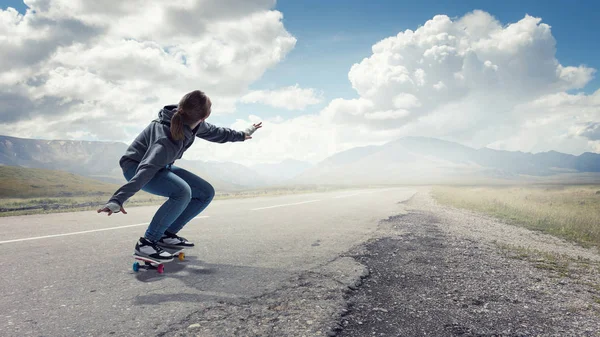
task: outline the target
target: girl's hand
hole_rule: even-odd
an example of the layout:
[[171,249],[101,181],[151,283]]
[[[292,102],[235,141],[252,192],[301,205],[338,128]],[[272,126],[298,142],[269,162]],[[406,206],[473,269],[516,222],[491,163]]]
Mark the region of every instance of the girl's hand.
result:
[[99,213],[104,212],[108,212],[108,216],[109,216],[114,213],[122,212],[123,214],[127,214],[127,213],[123,207],[118,205],[115,203],[109,203],[103,208],[98,209],[97,212]]
[[261,122],[257,124],[253,124],[253,128],[249,128],[245,133],[245,140],[252,139],[251,134],[257,130],[258,129],[262,127],[262,122]]

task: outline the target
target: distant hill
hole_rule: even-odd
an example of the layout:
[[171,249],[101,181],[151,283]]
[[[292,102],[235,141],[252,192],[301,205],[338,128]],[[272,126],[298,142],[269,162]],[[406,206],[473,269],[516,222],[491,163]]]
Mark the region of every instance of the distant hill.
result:
[[[181,159],[176,164],[189,170],[207,180],[220,191],[229,192],[280,185],[324,185],[407,184],[430,184],[450,182],[471,183],[481,183],[548,179],[556,182],[564,177],[574,182],[585,173],[586,181],[594,180],[597,173],[600,177],[600,154],[588,153],[576,156],[553,151],[533,154],[529,153],[494,150],[488,148],[476,149],[452,142],[432,138],[406,137],[378,146],[357,147],[334,155],[315,165],[295,160],[285,160],[279,163],[254,165],[250,167],[235,163]],[[59,170],[119,185],[125,182],[117,162],[127,148],[127,144],[115,142],[92,142],[59,140],[49,141],[0,136],[0,165]]]
[[[122,185],[125,181],[118,163],[127,148],[127,144],[116,142],[53,140],[44,140],[28,139],[4,136],[0,136],[0,165],[56,170],[60,170],[110,183]],[[259,165],[254,169],[235,163],[180,159],[175,164],[198,175],[209,182],[219,190],[224,191],[235,191],[273,185],[299,173],[310,164],[292,161],[285,161],[279,164]]]
[[[39,140],[0,136],[0,165],[16,166],[64,171],[114,184],[122,185],[125,181],[118,163],[127,148],[127,144],[118,142],[82,141],[56,140]],[[228,182],[226,177],[214,176],[208,171],[219,174],[218,170],[205,169],[200,161],[187,161],[183,160],[176,163],[209,181],[217,188],[225,190],[243,189],[245,185]]]
[[89,196],[101,195],[111,196],[120,186],[92,179],[61,171],[42,169],[37,169],[9,166],[0,166],[0,198],[31,198],[54,197]]
[[579,173],[600,173],[600,154],[586,153],[579,156],[565,154],[554,151],[537,154],[495,150],[487,148],[475,149],[455,143],[432,138],[416,137],[407,137],[378,146],[372,146],[352,149],[331,156],[294,179],[295,183],[368,184],[410,183],[479,182],[489,182],[503,180],[522,180],[528,177],[548,177],[559,174],[569,174],[569,179],[573,179]]
[[55,170],[59,170],[116,183],[124,180],[117,162],[127,148],[127,144],[116,142],[70,141],[62,140],[39,140],[0,136],[0,165],[16,166]]

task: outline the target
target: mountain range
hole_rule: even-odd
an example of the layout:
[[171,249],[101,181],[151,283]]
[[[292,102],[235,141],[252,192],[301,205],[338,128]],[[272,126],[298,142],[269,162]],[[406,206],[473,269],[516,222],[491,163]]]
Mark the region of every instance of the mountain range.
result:
[[497,150],[486,148],[476,149],[452,142],[432,138],[418,137],[406,137],[378,146],[370,146],[353,148],[336,154],[307,170],[293,180],[298,183],[305,181],[313,183],[352,184],[425,184],[459,182],[464,183],[485,183],[499,181],[509,182],[530,180],[537,181],[568,174],[571,180],[579,175],[585,176],[587,181],[597,179],[597,175],[591,173],[600,173],[600,154],[592,153],[584,153],[578,156],[553,151],[533,154],[529,153]]
[[[127,148],[127,144],[118,142],[81,141],[61,140],[42,140],[0,136],[0,165],[15,166],[63,171],[112,183],[121,184],[125,182],[118,163]],[[180,159],[175,164],[197,174],[212,184],[220,190],[231,191],[275,185],[298,174],[312,165],[305,162],[290,160],[285,160],[280,163],[268,164],[258,164],[252,167],[230,162],[220,162]]]
[[[406,137],[381,145],[353,148],[336,154],[314,165],[305,162],[288,159],[278,163],[252,165],[250,167],[235,163],[192,160],[179,160],[176,164],[199,175],[221,190],[228,191],[288,184],[298,185],[307,184],[360,185],[369,184],[399,184],[461,182],[519,181],[552,177],[581,176],[594,180],[600,172],[600,154],[586,152],[578,156],[553,151],[534,154],[530,153],[495,150],[487,148],[476,149],[452,142],[422,137]],[[118,162],[127,147],[125,143],[57,140],[39,140],[0,136],[0,165],[60,170],[109,182],[120,184],[124,182]]]

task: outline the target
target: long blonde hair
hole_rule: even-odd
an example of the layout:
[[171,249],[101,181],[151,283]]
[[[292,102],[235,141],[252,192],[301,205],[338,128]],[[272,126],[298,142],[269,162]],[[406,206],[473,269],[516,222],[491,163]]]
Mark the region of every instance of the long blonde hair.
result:
[[210,101],[203,91],[195,90],[189,93],[188,93],[182,97],[178,105],[177,110],[171,119],[171,127],[170,125],[171,136],[176,140],[184,140],[184,124],[190,125],[208,116],[210,109]]

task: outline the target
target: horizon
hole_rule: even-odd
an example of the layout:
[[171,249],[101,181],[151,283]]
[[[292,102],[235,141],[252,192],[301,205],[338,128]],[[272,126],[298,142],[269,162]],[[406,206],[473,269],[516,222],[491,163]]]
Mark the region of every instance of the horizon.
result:
[[[254,166],[265,165],[276,165],[291,161],[310,165],[314,167],[335,156],[354,149],[372,147],[382,147],[386,145],[406,139],[417,139],[439,141],[461,146],[477,151],[485,149],[513,153],[518,153],[531,155],[535,155],[547,153],[555,153],[571,155],[575,157],[579,157],[585,154],[593,154],[600,155],[599,153],[589,152],[583,152],[579,154],[570,154],[553,150],[538,152],[530,152],[503,150],[499,150],[486,147],[475,148],[464,144],[432,137],[414,136],[406,136],[396,139],[390,140],[390,141],[380,145],[369,145],[359,146],[334,153],[320,161],[312,162],[288,158],[277,161],[248,163],[233,161],[225,161],[210,159],[199,158],[197,159],[183,158],[179,160],[195,161],[199,161],[207,163],[215,163],[224,164],[229,163],[241,165],[251,168]],[[0,135],[0,138],[4,137],[25,140],[56,142],[65,142],[110,143],[116,143],[128,146],[126,142],[116,141],[80,140],[58,139],[46,139],[24,138],[4,135]]]
[[[600,6],[592,1],[577,2],[566,9],[553,8],[541,1],[523,4],[515,0],[503,3],[465,1],[451,6],[437,1],[408,5],[390,1],[373,5],[354,1],[344,6],[337,2],[308,6],[290,2],[260,1],[207,5],[216,15],[208,15],[191,1],[188,5],[158,4],[155,8],[114,6],[114,12],[92,12],[83,0],[67,4],[52,0],[45,7],[33,2],[34,14],[24,2],[0,0],[0,20],[5,24],[2,56],[6,66],[0,66],[0,95],[4,104],[0,111],[0,134],[18,138],[71,141],[100,141],[128,143],[156,116],[160,107],[177,101],[184,93],[199,88],[211,96],[214,111],[207,122],[240,130],[262,120],[264,126],[245,144],[213,144],[198,140],[182,159],[255,164],[280,162],[289,159],[315,164],[335,154],[357,147],[383,144],[406,137],[423,137],[448,141],[476,149],[485,148],[535,154],[553,151],[574,155],[600,152],[600,82],[596,75],[600,62],[600,47],[588,44],[594,31],[582,29]],[[162,30],[135,24],[152,19],[163,22]],[[32,27],[40,24],[46,25],[44,33]]]

